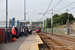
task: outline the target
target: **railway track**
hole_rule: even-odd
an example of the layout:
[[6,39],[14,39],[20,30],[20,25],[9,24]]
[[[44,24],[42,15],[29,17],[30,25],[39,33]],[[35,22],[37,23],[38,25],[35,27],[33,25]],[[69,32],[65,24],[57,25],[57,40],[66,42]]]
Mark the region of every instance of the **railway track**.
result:
[[[53,34],[53,36],[57,36],[56,37],[64,39],[75,43],[75,39],[73,38],[62,35]],[[49,33],[48,33],[49,35],[51,34]]]
[[41,33],[38,34],[45,43],[49,46],[50,50],[71,50],[67,48],[61,44],[60,45],[61,41],[60,43],[58,42],[57,42],[51,38]]

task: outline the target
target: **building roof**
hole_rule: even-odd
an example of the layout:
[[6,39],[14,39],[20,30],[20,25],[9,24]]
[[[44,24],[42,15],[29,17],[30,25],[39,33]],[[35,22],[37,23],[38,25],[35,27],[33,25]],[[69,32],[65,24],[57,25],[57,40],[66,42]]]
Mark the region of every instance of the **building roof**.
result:
[[27,21],[23,21],[25,20],[21,21],[20,22],[20,23],[29,24],[31,22]]

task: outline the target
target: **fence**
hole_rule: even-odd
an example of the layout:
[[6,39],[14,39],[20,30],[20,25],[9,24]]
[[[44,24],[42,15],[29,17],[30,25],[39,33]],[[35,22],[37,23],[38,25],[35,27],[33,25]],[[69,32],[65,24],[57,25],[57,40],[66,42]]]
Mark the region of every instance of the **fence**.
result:
[[[52,30],[54,31],[52,32],[61,33],[65,34],[66,31],[67,33],[67,28],[57,28]],[[75,32],[75,28],[70,28],[69,30],[70,34],[74,34]],[[47,29],[47,32],[51,32],[51,29]]]
[[0,28],[0,42],[4,42],[5,40],[5,29],[4,28]]

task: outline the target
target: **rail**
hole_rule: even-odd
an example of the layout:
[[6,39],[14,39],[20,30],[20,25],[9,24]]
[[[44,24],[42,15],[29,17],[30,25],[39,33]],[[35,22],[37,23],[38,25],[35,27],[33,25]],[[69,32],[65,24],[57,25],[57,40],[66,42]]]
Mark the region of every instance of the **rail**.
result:
[[47,45],[51,50],[53,50],[53,48],[49,45],[48,44],[44,39],[40,37]]

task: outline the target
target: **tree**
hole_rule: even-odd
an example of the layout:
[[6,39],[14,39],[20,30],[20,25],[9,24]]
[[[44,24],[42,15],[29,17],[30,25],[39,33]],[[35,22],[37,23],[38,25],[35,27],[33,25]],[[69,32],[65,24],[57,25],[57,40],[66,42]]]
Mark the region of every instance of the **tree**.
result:
[[66,24],[67,18],[67,13],[66,12],[64,13],[59,16],[60,18],[60,24],[63,25],[61,24]]
[[[69,16],[69,22],[73,21],[74,19],[73,15],[71,14],[66,13],[68,12],[66,12],[59,15],[60,14],[57,14],[53,15],[53,25],[54,27],[60,25],[66,24],[68,18],[68,14]],[[47,19],[47,26],[50,27],[51,27],[51,17],[50,20],[48,17]]]
[[55,14],[54,13],[53,18],[58,17],[59,17],[59,14]]
[[69,14],[69,22],[72,22],[70,21],[74,20],[74,18],[72,14]]
[[50,27],[51,23],[51,19],[47,18],[47,27],[51,28]]

